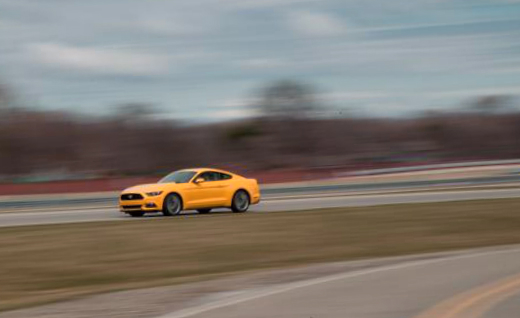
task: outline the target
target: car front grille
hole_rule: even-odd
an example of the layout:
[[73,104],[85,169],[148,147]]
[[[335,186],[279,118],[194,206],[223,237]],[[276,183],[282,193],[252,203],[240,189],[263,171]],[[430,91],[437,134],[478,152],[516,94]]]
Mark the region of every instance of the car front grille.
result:
[[141,205],[124,205],[122,206],[123,210],[130,210],[141,209]]
[[143,199],[143,196],[141,194],[129,193],[130,194],[125,194],[121,195],[121,200],[125,201],[128,200],[139,200]]

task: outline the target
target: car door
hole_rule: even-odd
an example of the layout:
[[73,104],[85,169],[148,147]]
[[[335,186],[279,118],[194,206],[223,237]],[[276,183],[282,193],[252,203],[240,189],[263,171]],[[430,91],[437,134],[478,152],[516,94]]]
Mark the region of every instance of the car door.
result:
[[[220,181],[220,175],[218,172],[206,171],[199,174],[193,181],[188,194],[188,199],[192,208],[201,208],[222,206],[225,201],[225,197],[224,193],[225,189],[225,182]],[[200,183],[195,183],[196,180],[201,178],[205,181]]]
[[216,192],[218,205],[221,206],[225,206],[230,201],[231,197],[233,194],[231,193],[232,189],[231,184],[232,186],[232,176],[228,174],[217,172],[215,172],[218,179],[217,181],[218,191]]

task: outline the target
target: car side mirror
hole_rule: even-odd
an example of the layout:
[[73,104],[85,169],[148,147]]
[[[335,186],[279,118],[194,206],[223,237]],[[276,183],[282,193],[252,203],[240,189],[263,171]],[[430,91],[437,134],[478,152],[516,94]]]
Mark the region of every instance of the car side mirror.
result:
[[196,184],[204,183],[205,181],[205,179],[203,178],[196,178],[194,182]]

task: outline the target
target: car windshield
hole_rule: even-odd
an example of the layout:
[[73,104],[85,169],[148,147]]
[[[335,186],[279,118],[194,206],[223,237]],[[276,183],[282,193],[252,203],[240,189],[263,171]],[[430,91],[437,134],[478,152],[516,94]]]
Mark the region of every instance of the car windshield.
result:
[[190,181],[192,179],[196,172],[192,171],[177,171],[168,175],[159,181],[158,183],[186,183]]

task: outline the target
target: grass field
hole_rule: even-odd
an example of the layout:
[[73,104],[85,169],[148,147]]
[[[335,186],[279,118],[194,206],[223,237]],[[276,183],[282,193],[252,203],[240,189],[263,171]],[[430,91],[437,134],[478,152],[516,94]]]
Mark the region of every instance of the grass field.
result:
[[212,277],[244,270],[289,266],[323,262],[396,255],[505,244],[520,243],[520,199],[505,199],[426,204],[410,204],[374,207],[332,209],[315,211],[268,213],[220,214],[166,218],[152,218],[120,222],[106,222],[8,228],[0,228],[0,309],[4,310],[93,293],[175,283]]

